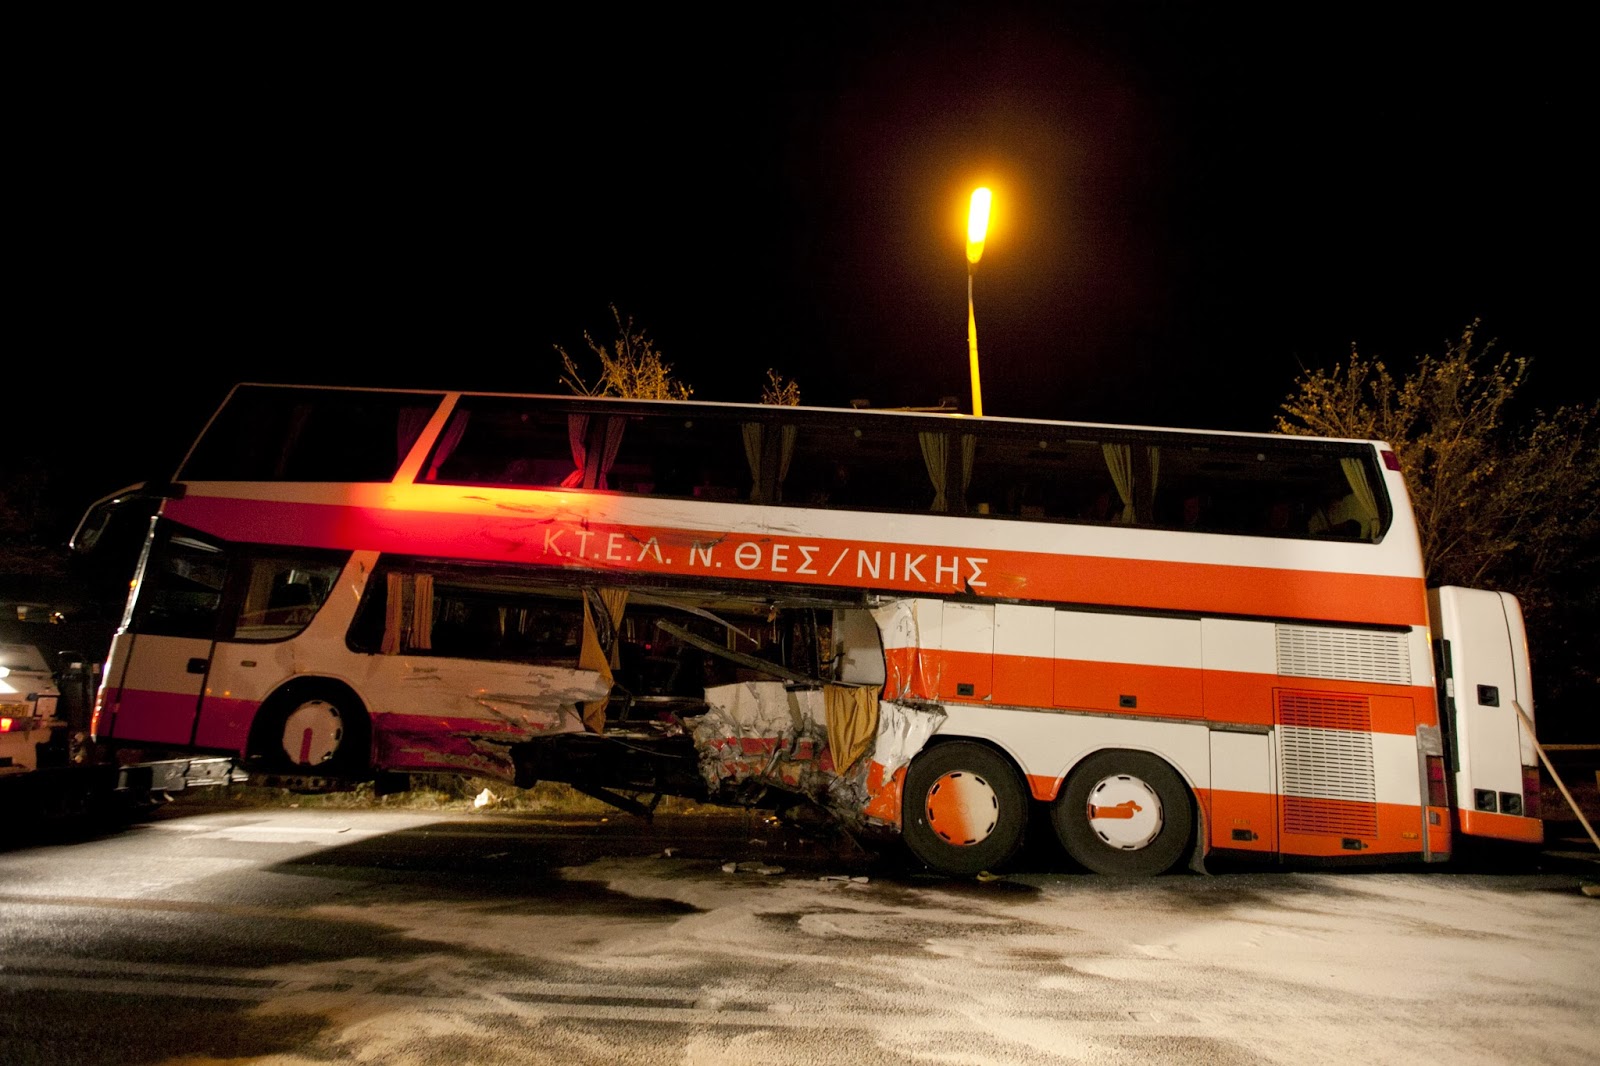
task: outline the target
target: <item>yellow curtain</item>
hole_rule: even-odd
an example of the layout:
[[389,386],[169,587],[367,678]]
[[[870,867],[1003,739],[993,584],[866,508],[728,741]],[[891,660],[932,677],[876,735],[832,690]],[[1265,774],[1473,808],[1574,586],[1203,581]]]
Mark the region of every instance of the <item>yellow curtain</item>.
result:
[[1360,460],[1352,458],[1343,458],[1340,465],[1353,494],[1349,506],[1350,514],[1360,523],[1363,538],[1370,541],[1376,539],[1380,518],[1375,493],[1368,481],[1364,467]]
[[866,753],[877,731],[878,707],[882,687],[854,686],[825,684],[823,690],[829,744],[836,772],[843,774]]
[[1123,524],[1133,524],[1135,520],[1134,487],[1134,476],[1131,446],[1126,445],[1106,444],[1101,447],[1115,487],[1123,504],[1123,509],[1120,520]]
[[937,432],[919,432],[918,437],[927,472],[935,492],[930,510],[936,512],[948,512],[947,481],[947,466],[949,447],[949,439],[946,434]]
[[396,573],[389,573],[386,577],[385,626],[380,648],[381,654],[394,655],[400,653],[404,615],[404,576]]
[[414,599],[411,629],[408,642],[410,649],[427,650],[431,649],[431,634],[434,599],[433,594],[434,580],[431,574],[417,574],[414,578]]
[[[609,655],[601,646],[589,599],[583,598],[583,628],[578,665],[579,669],[594,670],[610,685],[614,676],[613,671],[620,663],[620,639],[614,638]],[[617,632],[626,604],[627,592],[619,589],[602,589],[599,596],[610,619],[612,633]],[[604,733],[605,712],[608,696],[580,704],[580,714],[587,730],[596,733]]]

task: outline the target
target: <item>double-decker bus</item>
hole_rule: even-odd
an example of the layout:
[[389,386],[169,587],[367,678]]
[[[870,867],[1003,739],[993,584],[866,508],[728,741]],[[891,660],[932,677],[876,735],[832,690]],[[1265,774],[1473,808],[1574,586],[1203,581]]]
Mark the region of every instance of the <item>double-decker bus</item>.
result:
[[[1533,705],[1520,612],[1513,597],[1475,589],[1427,589],[1415,523],[1395,454],[1382,442],[889,411],[242,383],[221,404],[170,479],[120,496],[158,501],[98,695],[94,731],[104,741],[234,755],[260,780],[311,790],[368,781],[387,792],[426,772],[565,783],[643,815],[663,795],[821,815],[861,837],[899,838],[927,868],[959,876],[1014,860],[1030,825],[1051,826],[1070,859],[1093,872],[1150,876],[1221,853],[1308,860],[1445,860],[1461,836],[1541,841],[1534,742],[1517,722]],[[116,508],[109,502],[87,514],[73,545],[86,548]]]

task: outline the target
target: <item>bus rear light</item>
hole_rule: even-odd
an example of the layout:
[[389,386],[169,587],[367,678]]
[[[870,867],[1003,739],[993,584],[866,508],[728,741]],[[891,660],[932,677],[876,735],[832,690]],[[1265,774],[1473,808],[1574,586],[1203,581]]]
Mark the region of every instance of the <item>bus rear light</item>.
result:
[[10,732],[13,727],[13,719],[10,717],[0,717],[0,733]]
[[1524,813],[1529,817],[1541,817],[1541,793],[1542,781],[1539,766],[1524,766],[1522,771],[1523,785]]
[[1448,807],[1448,801],[1444,760],[1442,756],[1426,756],[1427,785],[1427,805],[1437,807]]

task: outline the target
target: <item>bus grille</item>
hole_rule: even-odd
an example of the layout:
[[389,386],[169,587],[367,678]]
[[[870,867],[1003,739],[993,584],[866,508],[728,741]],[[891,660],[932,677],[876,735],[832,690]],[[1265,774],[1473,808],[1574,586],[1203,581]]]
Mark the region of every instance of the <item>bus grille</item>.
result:
[[1280,691],[1277,695],[1283,781],[1283,828],[1284,832],[1354,836],[1375,836],[1377,831],[1375,776],[1368,702],[1365,697],[1325,693]]
[[1280,624],[1276,626],[1277,668],[1280,675],[1408,685],[1412,682],[1407,633],[1350,630]]

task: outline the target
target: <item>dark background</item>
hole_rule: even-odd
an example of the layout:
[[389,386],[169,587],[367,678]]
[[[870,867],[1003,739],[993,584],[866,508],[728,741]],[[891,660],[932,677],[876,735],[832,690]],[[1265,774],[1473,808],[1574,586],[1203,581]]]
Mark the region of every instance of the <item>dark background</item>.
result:
[[32,65],[12,146],[15,322],[5,376],[15,419],[8,461],[44,485],[63,538],[89,500],[135,480],[167,474],[231,383],[244,380],[561,392],[555,344],[584,353],[583,331],[611,340],[613,303],[654,341],[697,398],[756,401],[769,367],[798,382],[806,404],[922,405],[953,395],[968,410],[964,221],[971,188],[991,184],[996,212],[975,288],[986,414],[1265,431],[1301,369],[1341,360],[1354,344],[1401,370],[1421,351],[1439,352],[1470,322],[1534,364],[1523,402],[1547,407],[1600,394],[1578,321],[1592,273],[1593,177],[1578,161],[1590,136],[1585,35],[1554,5],[1476,14],[1449,6],[1122,4],[903,4],[543,9],[514,17],[257,12],[73,22],[18,37]]

